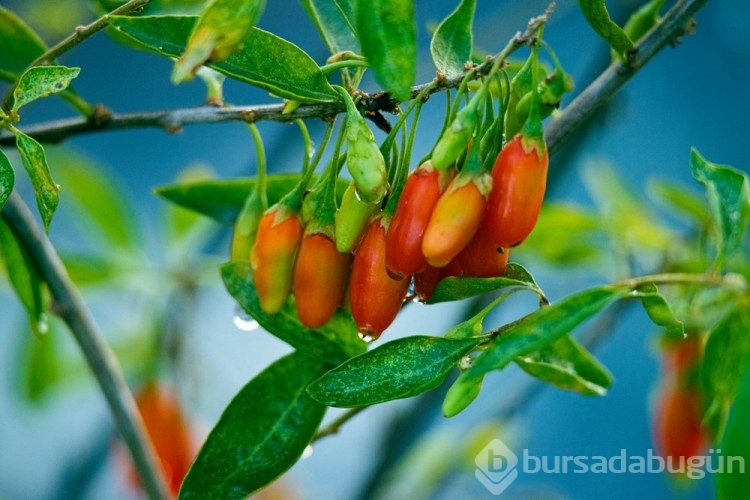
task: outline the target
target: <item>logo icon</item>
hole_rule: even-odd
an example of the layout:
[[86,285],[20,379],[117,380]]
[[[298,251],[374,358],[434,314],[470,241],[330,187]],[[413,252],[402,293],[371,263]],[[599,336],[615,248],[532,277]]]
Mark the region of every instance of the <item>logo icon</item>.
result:
[[475,464],[478,466],[474,476],[494,495],[499,495],[519,476],[516,467],[518,463],[518,458],[500,439],[493,439],[475,458]]

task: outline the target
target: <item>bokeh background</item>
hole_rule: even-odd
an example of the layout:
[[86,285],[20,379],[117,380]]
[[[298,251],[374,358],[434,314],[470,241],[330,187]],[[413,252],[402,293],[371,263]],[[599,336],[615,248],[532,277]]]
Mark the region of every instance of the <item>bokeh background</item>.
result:
[[[87,165],[115,181],[142,246],[127,255],[112,255],[65,190],[49,236],[63,254],[111,257],[132,272],[120,273],[103,284],[84,287],[85,297],[133,380],[138,381],[142,338],[166,339],[171,362],[163,375],[176,387],[200,441],[235,393],[252,377],[290,348],[260,330],[246,332],[234,326],[235,304],[221,286],[216,266],[227,258],[229,229],[207,220],[194,221],[192,236],[176,244],[166,227],[173,214],[153,192],[153,187],[169,184],[188,169],[209,169],[221,179],[255,174],[255,156],[249,134],[242,123],[187,127],[174,135],[155,128],[80,135],[50,149],[51,168],[71,169]],[[473,455],[462,450],[480,449],[493,438],[500,438],[519,455],[525,447],[531,455],[618,455],[623,447],[631,455],[643,455],[654,446],[651,433],[652,399],[660,376],[654,327],[637,307],[624,307],[605,325],[606,335],[597,341],[593,352],[612,372],[616,381],[606,398],[589,398],[541,385],[513,366],[487,377],[478,400],[458,417],[446,421],[440,414],[440,392],[370,408],[350,421],[338,435],[316,442],[312,455],[298,463],[265,497],[270,498],[493,498],[474,477]],[[698,191],[687,166],[691,146],[710,160],[747,171],[750,62],[750,3],[713,0],[698,15],[696,33],[658,55],[551,159],[548,198],[595,208],[594,198],[585,186],[583,171],[610,164],[645,205],[653,205],[647,194],[647,181],[657,175]],[[108,410],[66,329],[53,321],[51,331],[64,362],[56,382],[31,401],[27,396],[30,334],[23,309],[5,282],[0,289],[0,499],[138,498],[139,494],[123,482],[122,464],[113,458],[114,432]],[[200,81],[174,87],[169,81],[170,60],[121,46],[101,32],[60,59],[63,64],[84,68],[73,85],[87,99],[121,113],[201,105],[206,94]],[[506,498],[710,498],[711,477],[678,485],[664,474],[522,474],[504,494]],[[587,25],[573,0],[560,0],[544,35],[576,83],[575,95],[609,63],[609,51]],[[493,53],[547,5],[545,1],[478,0],[474,44]],[[3,0],[0,4],[20,14],[51,43],[93,18],[88,1]],[[528,267],[553,301],[585,286],[616,278],[612,269],[553,265],[522,249],[511,256]],[[259,26],[298,44],[322,64],[327,50],[298,2],[291,0],[270,0]],[[385,335],[386,340],[417,333],[439,335],[465,316],[468,302],[441,306],[408,306]],[[300,167],[301,151],[298,130],[288,125],[261,123],[271,172],[294,172]],[[417,1],[420,44],[419,81],[427,81],[435,74],[429,56],[429,30],[455,7],[454,1]],[[442,98],[436,97],[424,106],[414,154],[415,161],[433,146],[443,114]],[[48,99],[28,107],[22,124],[71,116],[72,111],[60,100]],[[233,105],[274,102],[262,91],[227,80],[224,97]],[[533,299],[518,297],[487,319],[486,328],[513,319],[533,307]],[[614,19],[623,20],[641,2],[633,0],[607,2]],[[309,123],[313,137],[321,137],[322,124]],[[583,325],[581,335],[590,334],[603,323]],[[28,197],[29,187],[19,174],[19,190]],[[680,228],[680,221],[666,217],[666,223]],[[7,151],[14,164],[20,165],[13,151]]]

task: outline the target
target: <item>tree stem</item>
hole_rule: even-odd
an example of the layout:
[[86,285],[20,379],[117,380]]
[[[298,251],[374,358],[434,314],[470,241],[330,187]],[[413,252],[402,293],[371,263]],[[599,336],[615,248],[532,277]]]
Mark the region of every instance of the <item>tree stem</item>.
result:
[[96,378],[111,410],[116,424],[130,452],[146,492],[152,500],[169,498],[167,488],[159,472],[159,464],[133,397],[129,390],[116,357],[109,347],[50,241],[18,194],[14,192],[7,201],[1,212],[3,218],[19,238],[37,266],[55,301],[55,309],[68,326],[77,341],[92,372]]

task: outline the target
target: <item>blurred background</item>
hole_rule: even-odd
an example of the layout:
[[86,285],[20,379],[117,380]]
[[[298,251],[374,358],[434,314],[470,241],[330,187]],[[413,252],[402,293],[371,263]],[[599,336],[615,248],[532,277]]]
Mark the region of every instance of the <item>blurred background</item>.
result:
[[[135,391],[157,366],[161,378],[173,387],[199,444],[235,393],[258,372],[291,349],[262,330],[246,331],[235,325],[236,307],[221,285],[217,266],[228,259],[229,228],[169,206],[152,189],[191,176],[237,177],[255,175],[255,153],[245,124],[190,126],[172,135],[156,128],[79,135],[47,149],[52,172],[64,189],[49,237],[63,255],[104,333],[115,349]],[[710,160],[748,171],[746,118],[750,113],[746,85],[750,75],[750,33],[743,24],[750,16],[750,3],[711,1],[697,16],[696,34],[661,52],[551,158],[547,201],[554,206],[574,206],[597,217],[602,229],[572,246],[548,210],[532,238],[510,256],[531,271],[552,301],[584,287],[655,269],[660,251],[690,229],[690,222],[669,210],[656,194],[659,179],[701,196],[687,166],[691,146]],[[338,435],[317,441],[312,452],[259,498],[493,498],[474,476],[474,454],[498,437],[520,456],[523,449],[536,456],[644,454],[654,446],[651,429],[655,391],[660,379],[658,332],[640,308],[629,304],[584,325],[576,335],[596,339],[592,352],[613,372],[615,383],[605,398],[589,398],[541,384],[514,366],[486,377],[481,395],[469,409],[451,420],[440,416],[441,390],[368,409],[346,424]],[[0,288],[0,499],[140,498],[140,491],[128,483],[109,411],[66,328],[52,318],[46,336],[32,336],[24,310],[4,280]],[[120,45],[103,31],[63,56],[60,63],[84,68],[73,84],[80,96],[120,113],[202,105],[206,88],[198,81],[173,87],[170,60]],[[508,498],[670,498],[710,498],[711,479],[676,481],[665,474],[521,474],[503,495]],[[563,106],[609,64],[610,51],[586,24],[574,0],[561,0],[544,36],[577,84]],[[474,46],[494,53],[548,5],[543,1],[478,0]],[[81,0],[3,0],[0,4],[22,16],[50,45],[93,18],[92,3]],[[328,52],[298,1],[277,0],[269,2],[259,26],[299,45],[322,65]],[[479,304],[465,301],[446,305],[409,305],[384,335],[384,341],[413,334],[440,335]],[[291,125],[260,123],[271,172],[297,172],[302,156],[298,130]],[[417,1],[420,50],[419,83],[435,76],[429,53],[430,30],[455,7],[456,1]],[[433,147],[443,116],[443,99],[437,95],[424,106],[413,157],[420,158]],[[75,114],[62,100],[50,98],[24,108],[22,126]],[[534,308],[534,298],[514,296],[485,321],[486,330],[516,318]],[[237,105],[277,102],[262,91],[227,79],[225,101]],[[201,1],[152,1],[151,14],[177,8],[196,13]],[[624,21],[640,0],[608,1],[613,19]],[[26,176],[18,175],[17,188],[33,204]],[[324,124],[310,121],[312,138],[321,138]],[[617,211],[635,201],[636,219]],[[111,190],[92,189],[99,177],[110,183]],[[21,165],[14,150],[4,148],[14,165]],[[643,229],[630,234],[628,220]],[[327,421],[341,413],[331,409]]]

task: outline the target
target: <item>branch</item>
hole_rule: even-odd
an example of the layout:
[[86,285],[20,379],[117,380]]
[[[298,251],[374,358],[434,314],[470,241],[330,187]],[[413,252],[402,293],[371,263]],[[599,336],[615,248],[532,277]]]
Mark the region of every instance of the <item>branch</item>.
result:
[[362,411],[369,407],[367,405],[362,407],[354,408],[347,411],[331,422],[331,423],[324,427],[319,429],[317,433],[313,436],[312,442],[318,441],[320,439],[329,436],[337,434],[342,426],[351,419]]
[[616,60],[550,122],[544,134],[551,154],[561,146],[579,125],[588,119],[594,111],[612,96],[636,73],[667,45],[676,43],[680,37],[691,32],[693,27],[692,18],[709,0],[679,0],[665,15],[660,22],[645,35],[630,52],[626,64]]
[[12,229],[30,255],[48,286],[55,301],[55,309],[68,326],[80,347],[106,398],[118,429],[129,449],[145,490],[151,499],[168,498],[167,489],[160,474],[159,462],[148,438],[134,399],[128,388],[118,362],[98,328],[50,241],[35,220],[32,214],[18,194],[14,192],[7,201],[1,212],[2,217]]
[[[23,128],[23,132],[41,142],[58,142],[68,137],[88,133],[133,128],[160,128],[170,133],[178,132],[186,125],[242,121],[247,122],[269,121],[288,122],[303,118],[317,118],[328,120],[345,111],[344,104],[337,102],[326,103],[302,104],[290,112],[285,112],[286,104],[257,105],[224,107],[206,106],[124,114],[112,114],[106,117],[79,117],[47,122]],[[504,49],[495,56],[487,58],[483,63],[469,68],[465,73],[449,78],[439,75],[434,81],[415,86],[411,91],[412,100],[431,85],[428,95],[456,87],[470,74],[473,80],[487,74],[495,63],[506,60],[512,53],[533,40],[540,26],[548,20],[554,8],[554,1],[544,14],[530,20],[526,30],[513,36]],[[395,113],[400,102],[386,92],[378,92],[372,94],[362,93],[360,103],[364,110],[373,113],[386,112]],[[14,135],[0,132],[0,145],[13,145],[15,140]]]
[[[73,48],[99,31],[105,28],[109,23],[109,15],[123,15],[140,11],[151,0],[130,0],[130,1],[86,26],[76,28],[73,33],[42,54],[28,65],[26,69],[36,66],[48,63]],[[17,83],[17,82],[10,87],[3,100],[1,107],[7,110]]]

